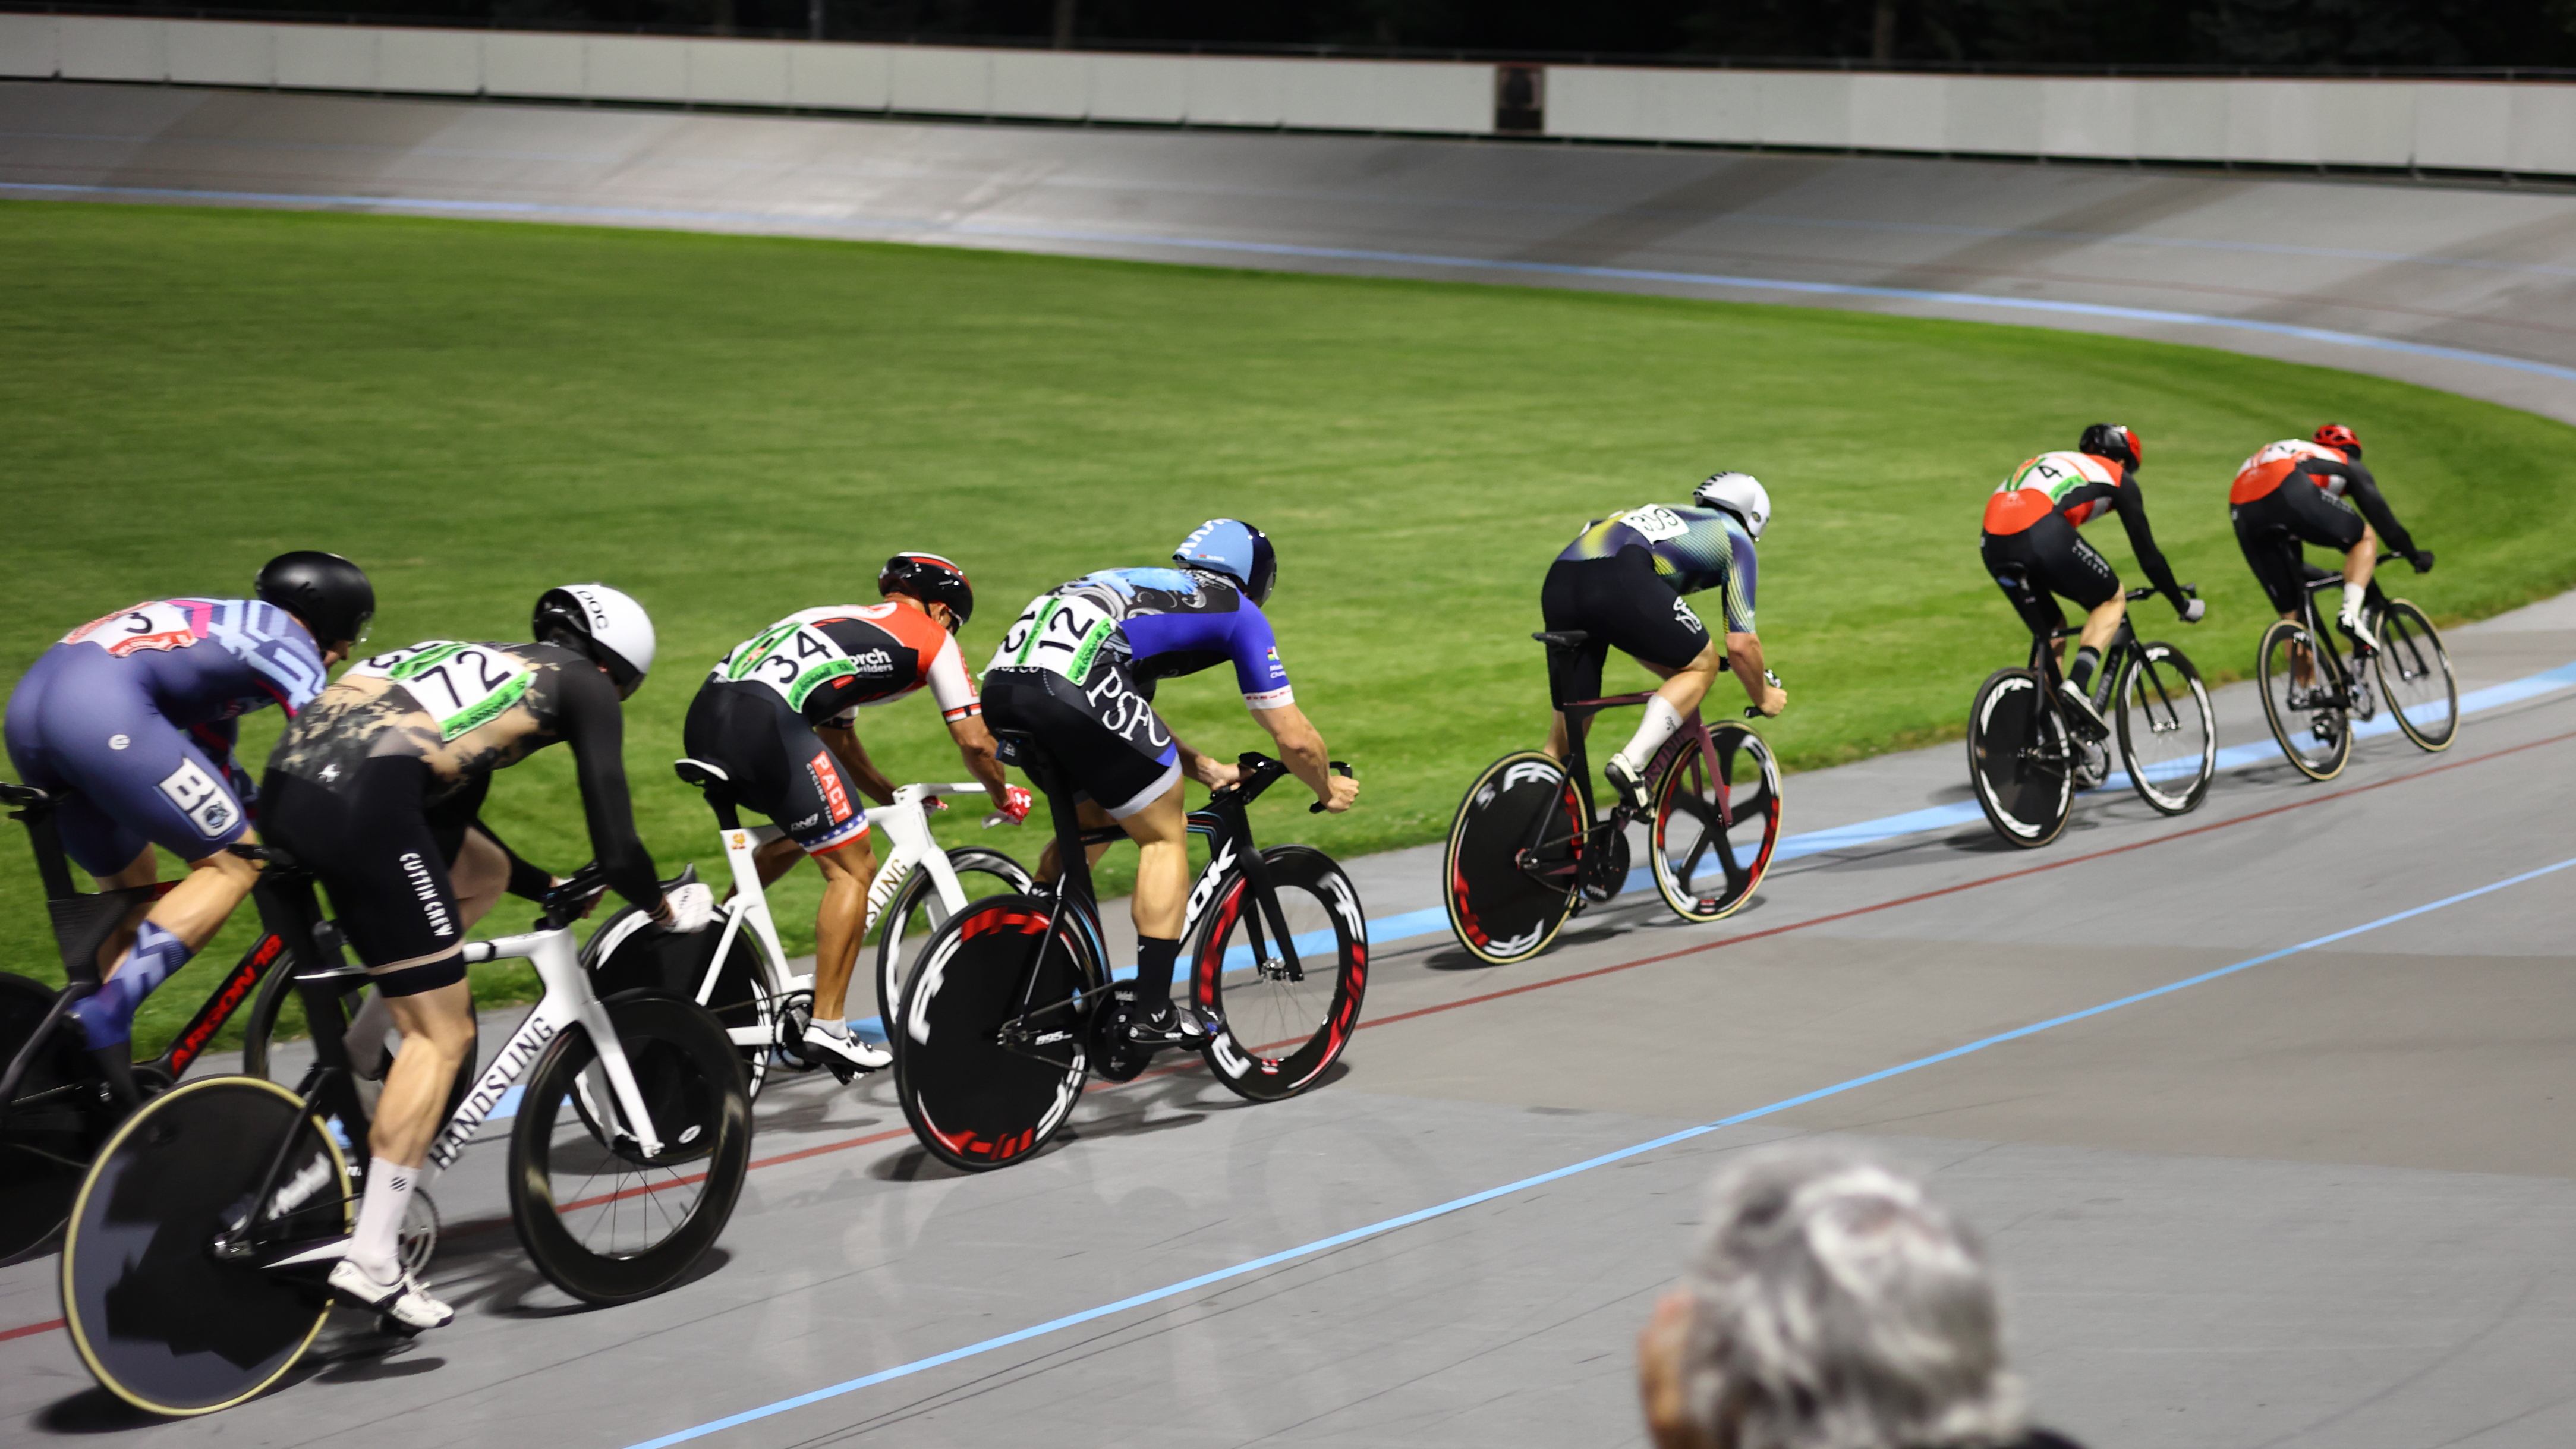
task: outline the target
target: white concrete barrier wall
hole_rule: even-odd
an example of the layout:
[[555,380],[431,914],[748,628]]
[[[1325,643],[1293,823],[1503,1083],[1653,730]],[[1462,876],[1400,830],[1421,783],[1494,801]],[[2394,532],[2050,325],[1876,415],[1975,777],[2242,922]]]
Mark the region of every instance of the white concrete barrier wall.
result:
[[[1492,133],[1495,68],[1483,64],[1132,54],[0,14],[0,76],[1043,119],[1467,135]],[[2576,85],[2463,81],[2045,78],[1850,72],[1549,66],[1546,79],[1545,132],[1579,139],[2020,157],[2382,167],[2576,176]]]

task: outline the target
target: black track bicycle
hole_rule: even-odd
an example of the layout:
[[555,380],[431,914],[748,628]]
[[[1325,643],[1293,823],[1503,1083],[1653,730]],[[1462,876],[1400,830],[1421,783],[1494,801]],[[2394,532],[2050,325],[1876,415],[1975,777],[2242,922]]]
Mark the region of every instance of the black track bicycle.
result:
[[[1454,935],[1471,954],[1492,965],[1513,964],[1536,955],[1587,905],[1609,901],[1625,890],[1630,872],[1629,825],[1641,819],[1647,823],[1652,877],[1667,906],[1686,922],[1717,922],[1741,908],[1762,880],[1780,835],[1780,771],[1768,745],[1756,731],[1733,719],[1706,725],[1696,710],[1646,766],[1652,809],[1642,815],[1622,800],[1605,815],[1596,808],[1585,749],[1585,727],[1593,715],[1653,698],[1642,692],[1592,699],[1551,701],[1567,722],[1569,761],[1561,763],[1541,750],[1514,751],[1488,766],[1470,785],[1454,817],[1443,860],[1444,895]],[[1578,651],[1589,637],[1579,630],[1533,634],[1555,657]]]
[[2458,718],[2456,682],[2446,649],[2430,619],[2413,602],[2386,597],[2374,576],[2364,599],[2364,624],[2379,641],[2366,676],[2361,657],[2348,658],[2336,639],[2342,628],[2327,629],[2318,597],[2341,588],[2341,575],[2309,563],[2300,618],[2276,621],[2265,630],[2258,648],[2258,668],[2267,723],[2289,762],[2310,780],[2325,781],[2339,776],[2349,760],[2356,724],[2369,725],[2385,708],[2396,728],[2423,751],[2440,753],[2455,740]]
[[[296,983],[314,1027],[315,1062],[296,1090],[252,1076],[205,1076],[156,1096],[124,1121],[100,1150],[79,1187],[64,1240],[60,1277],[67,1332],[99,1383],[129,1403],[163,1416],[210,1413],[257,1396],[289,1373],[318,1335],[332,1305],[325,1278],[344,1251],[363,1177],[341,1145],[365,1143],[370,1125],[339,1024],[353,967],[320,950],[300,954]],[[597,998],[568,928],[603,887],[594,865],[555,888],[531,934],[468,943],[469,963],[515,956],[536,965],[545,994],[457,1103],[428,1153],[432,1171],[452,1165],[525,1077],[510,1127],[506,1182],[514,1227],[535,1265],[554,1285],[586,1303],[619,1303],[663,1290],[687,1275],[725,1227],[747,1168],[752,1119],[741,1068],[722,1026],[696,1002],[646,989]],[[273,848],[235,847],[271,862],[254,894],[268,930],[291,942],[310,941],[319,922],[311,881]]]
[[[1064,1127],[1092,1075],[1114,1083],[1134,1079],[1152,1055],[1113,1037],[1119,1014],[1107,1009],[1112,978],[1087,859],[1087,847],[1126,839],[1118,828],[1083,831],[1062,774],[1043,747],[1021,733],[999,732],[1049,803],[1062,872],[1053,888],[978,900],[945,922],[920,951],[888,1029],[898,1096],[909,1125],[932,1156],[969,1172],[999,1168],[1041,1152]],[[1181,938],[1193,1001],[1222,1015],[1226,1027],[1202,1049],[1206,1065],[1221,1083],[1250,1101],[1280,1100],[1314,1087],[1342,1053],[1359,1021],[1366,986],[1367,922],[1355,889],[1329,856],[1303,844],[1257,848],[1246,819],[1250,803],[1289,771],[1280,761],[1246,752],[1238,781],[1189,814],[1189,830],[1207,839],[1210,856],[1189,897]]]
[[[2059,645],[2079,631],[2070,625],[2033,639],[2027,666],[1994,672],[1981,686],[1972,705],[1967,740],[1970,773],[1980,805],[1997,835],[2015,846],[2034,848],[2053,842],[2067,825],[2076,793],[2103,785],[2110,776],[2110,742],[2091,738],[2072,720],[2060,695]],[[2168,643],[2139,640],[2125,616],[2103,657],[2092,696],[2113,725],[2119,762],[2137,796],[2162,815],[2191,812],[2205,797],[2216,770],[2216,735],[2212,708],[2197,669],[2181,651]],[[2124,596],[2134,603],[2156,591],[2139,587]]]
[[145,1097],[156,1095],[181,1077],[248,1001],[271,1011],[290,973],[273,969],[286,955],[285,942],[272,931],[260,935],[212,990],[188,1024],[158,1057],[130,1063],[122,1052],[100,1055],[87,1050],[66,1015],[73,1004],[100,988],[99,951],[116,931],[150,905],[167,886],[76,891],[54,819],[55,799],[42,789],[0,782],[0,801],[29,833],[67,983],[58,989],[21,975],[0,972],[0,1124],[0,1261],[43,1248],[65,1221],[82,1173],[108,1135]]

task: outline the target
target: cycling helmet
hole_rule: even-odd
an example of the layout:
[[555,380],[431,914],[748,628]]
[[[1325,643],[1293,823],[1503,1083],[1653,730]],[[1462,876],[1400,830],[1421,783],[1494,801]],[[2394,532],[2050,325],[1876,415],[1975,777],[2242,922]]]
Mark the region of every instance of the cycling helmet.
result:
[[2362,449],[2357,437],[2348,426],[2331,423],[2319,426],[2312,440],[2318,444],[2334,448],[2344,453],[2349,460],[2359,460]]
[[630,698],[653,666],[657,634],[644,608],[627,594],[599,583],[560,586],[542,594],[533,613],[532,628],[535,640],[572,649],[606,668],[621,699]]
[[256,597],[297,617],[315,637],[316,644],[326,649],[335,644],[354,644],[362,639],[375,610],[375,596],[367,576],[354,563],[334,553],[301,549],[276,556],[259,571],[254,584]]
[[1171,557],[1185,567],[1217,572],[1235,580],[1256,605],[1266,603],[1276,579],[1275,552],[1263,531],[1238,519],[1211,519],[1185,538]]
[[2126,425],[2098,423],[2088,426],[2084,431],[2078,445],[2079,451],[2091,455],[2124,461],[2132,470],[2143,466],[2143,441]]
[[1727,510],[1741,520],[1752,538],[1759,540],[1771,515],[1771,505],[1766,491],[1754,476],[1740,472],[1723,471],[1713,475],[1695,489],[1691,499],[1696,506]]
[[942,556],[925,552],[903,552],[888,559],[877,580],[881,596],[907,595],[925,603],[939,602],[950,610],[952,634],[969,622],[975,605],[971,584],[958,564]]

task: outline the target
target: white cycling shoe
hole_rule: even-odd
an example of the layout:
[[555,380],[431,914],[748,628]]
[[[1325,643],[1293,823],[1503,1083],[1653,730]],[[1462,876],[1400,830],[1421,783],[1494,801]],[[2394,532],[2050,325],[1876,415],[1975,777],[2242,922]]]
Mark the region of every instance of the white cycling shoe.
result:
[[344,1257],[332,1270],[327,1281],[333,1292],[350,1305],[382,1315],[392,1325],[412,1333],[442,1327],[452,1322],[455,1313],[449,1305],[430,1297],[410,1273],[399,1271],[392,1283],[378,1281],[356,1260]]
[[2362,620],[2349,610],[2339,611],[2337,623],[2355,641],[2362,654],[2376,654],[2378,645]]
[[1623,803],[1639,813],[1651,813],[1652,805],[1647,781],[1633,769],[1621,755],[1614,753],[1604,762],[1603,773]]
[[803,1047],[809,1059],[827,1064],[837,1064],[852,1072],[875,1072],[891,1065],[891,1053],[886,1048],[854,1035],[840,1036],[809,1023],[803,1038]]
[[2076,724],[2078,731],[2097,741],[2108,737],[2112,732],[2110,725],[2084,689],[2079,687],[2071,680],[2061,680],[2059,687],[2060,698],[2071,720]]

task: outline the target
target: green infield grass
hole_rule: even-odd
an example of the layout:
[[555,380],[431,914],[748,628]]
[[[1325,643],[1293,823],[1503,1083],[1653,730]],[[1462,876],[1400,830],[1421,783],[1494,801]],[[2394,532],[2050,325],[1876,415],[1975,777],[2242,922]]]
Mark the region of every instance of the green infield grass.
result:
[[[797,607],[873,600],[877,565],[899,547],[959,558],[979,590],[967,655],[978,668],[1028,597],[1095,567],[1153,563],[1209,515],[1245,516],[1272,532],[1282,563],[1272,612],[1301,703],[1365,785],[1359,810],[1319,820],[1292,784],[1263,809],[1262,830],[1350,854],[1437,839],[1472,771],[1543,732],[1536,592],[1547,562],[1581,523],[1617,506],[1675,500],[1720,466],[1759,474],[1778,506],[1762,551],[1759,629],[1793,702],[1768,732],[1793,768],[1956,736],[1975,684],[2025,651],[2025,637],[1975,556],[1982,498],[2015,463],[2101,419],[2132,423],[2150,444],[2143,488],[2165,551],[2211,602],[2211,621],[2187,632],[2154,600],[2141,613],[2218,675],[2243,669],[2266,613],[2228,529],[2226,483],[2247,452],[2332,418],[2357,427],[2397,509],[2443,564],[2400,587],[2445,619],[2481,615],[2576,584],[2576,493],[2555,483],[2576,433],[2539,417],[2395,382],[2203,349],[2025,328],[1583,292],[1316,277],[891,246],[301,213],[0,203],[0,270],[11,279],[0,362],[8,527],[0,538],[0,682],[76,624],[148,596],[239,593],[274,551],[323,546],[367,566],[383,602],[372,640],[523,637],[534,596],[552,583],[603,578],[643,599],[660,624],[661,666],[629,708],[627,756],[642,831],[660,860],[722,874],[706,810],[668,771],[696,680],[729,646]],[[522,854],[562,870],[586,857],[568,760],[554,750],[502,776],[489,815]],[[9,969],[60,981],[23,835],[0,833],[0,936]],[[864,717],[871,752],[900,779],[954,777],[959,763],[932,708],[920,700]],[[1166,714],[1195,744],[1228,751],[1264,743],[1221,670],[1164,687]],[[157,1047],[194,1007],[214,969],[203,959],[149,1006],[137,1039]],[[777,894],[792,948],[809,948],[813,871]],[[1035,859],[1038,831],[979,831],[964,810],[943,829]],[[274,710],[247,721],[244,756],[257,768],[280,725]],[[247,910],[206,955],[227,963],[249,935]],[[505,970],[477,981],[489,1001],[528,987]],[[2117,526],[2089,535],[2133,576]],[[511,901],[492,923],[518,930],[529,911]]]

